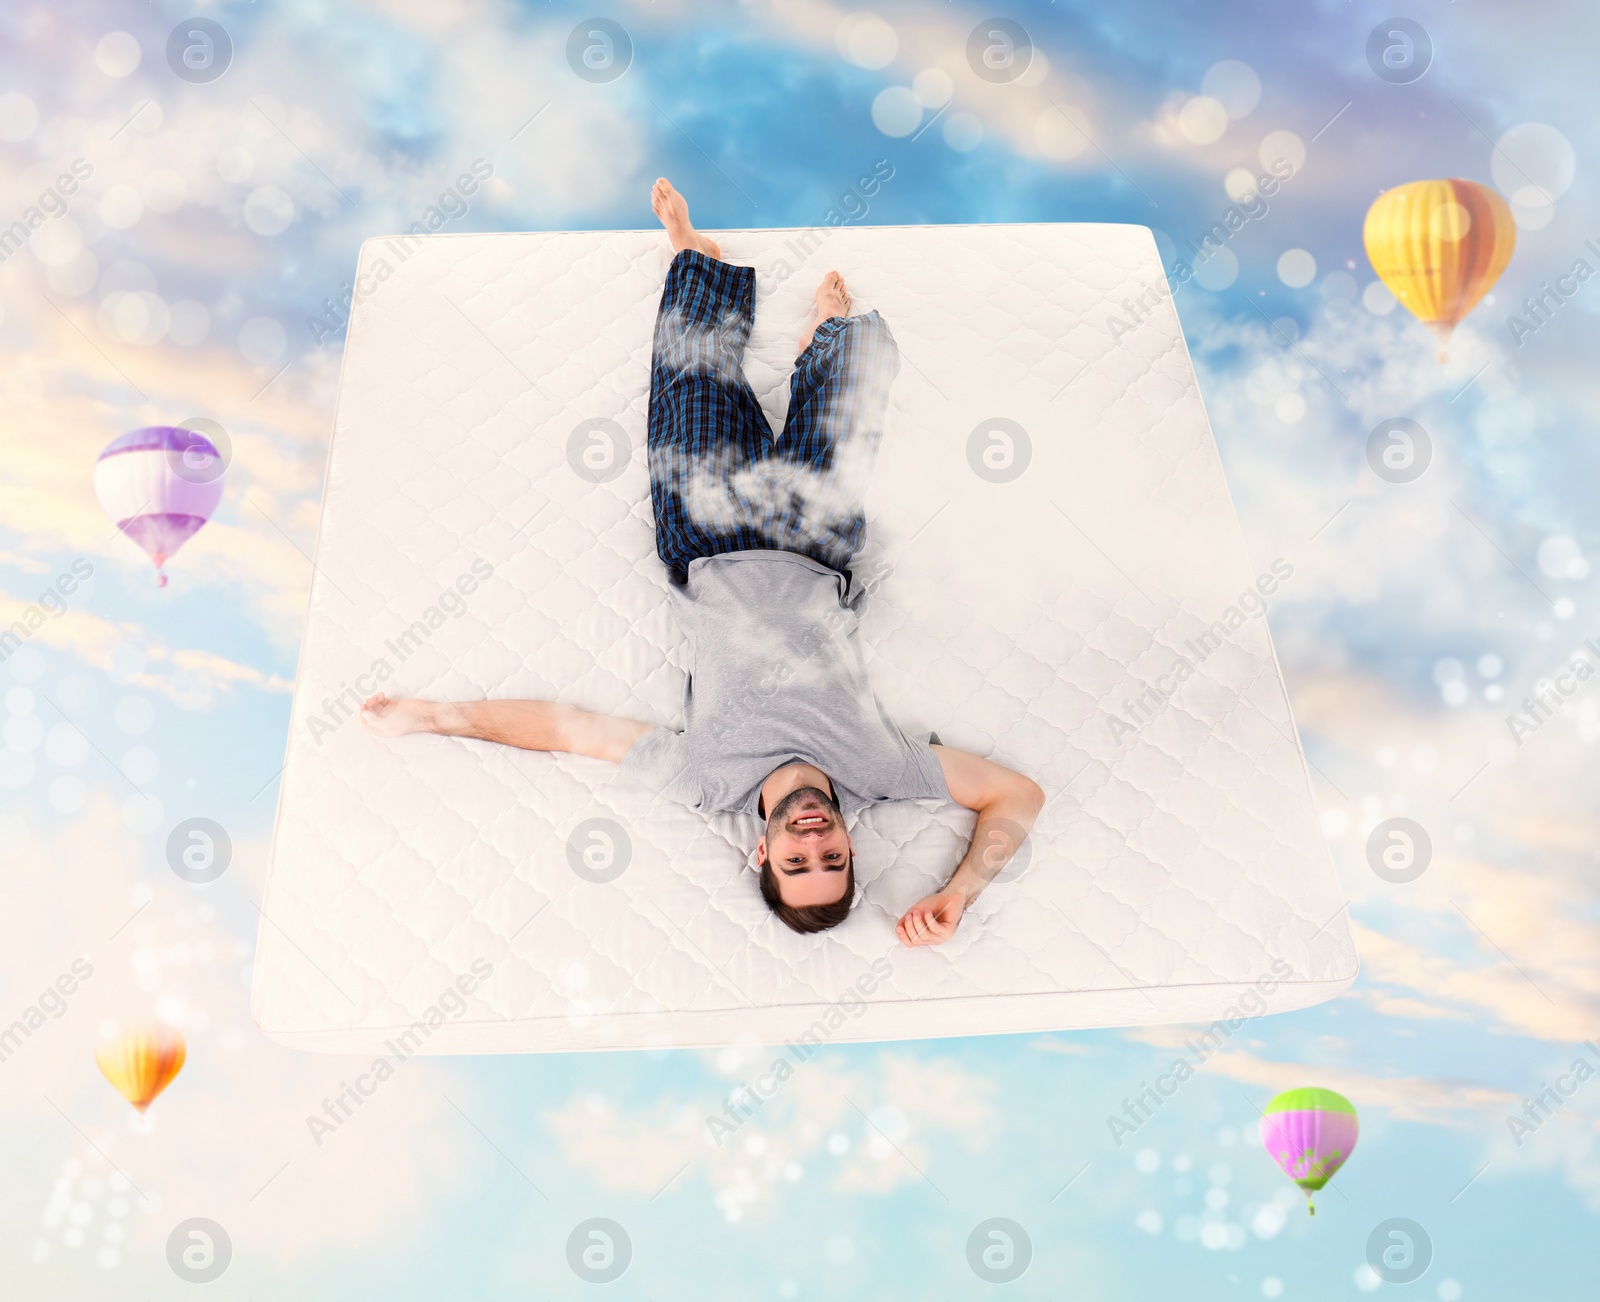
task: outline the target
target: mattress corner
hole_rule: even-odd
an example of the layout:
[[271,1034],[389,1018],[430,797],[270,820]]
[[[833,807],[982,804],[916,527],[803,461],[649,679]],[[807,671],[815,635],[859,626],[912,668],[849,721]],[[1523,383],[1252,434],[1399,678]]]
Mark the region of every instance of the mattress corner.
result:
[[367,260],[369,251],[385,239],[393,237],[380,234],[370,236],[363,240],[358,247],[356,262],[356,272],[358,277]]
[[270,1023],[264,1011],[263,978],[260,961],[260,946],[259,941],[253,970],[249,1009],[252,1022],[262,1035],[277,1044],[287,1047],[299,1047],[293,1035]]
[[1352,964],[1348,976],[1341,979],[1343,982],[1340,993],[1350,988],[1357,980],[1361,971],[1361,960],[1352,935],[1351,940],[1351,951]]
[[1152,248],[1159,249],[1156,242],[1154,228],[1150,225],[1139,223],[1126,222],[1113,224],[1131,231],[1142,232],[1148,240]]

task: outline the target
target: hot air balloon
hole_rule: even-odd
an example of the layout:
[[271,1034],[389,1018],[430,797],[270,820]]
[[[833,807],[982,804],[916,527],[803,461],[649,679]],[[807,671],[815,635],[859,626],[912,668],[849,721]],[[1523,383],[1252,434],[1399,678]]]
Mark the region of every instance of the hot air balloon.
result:
[[1308,1197],[1308,1214],[1315,1215],[1312,1193],[1321,1189],[1350,1156],[1358,1135],[1358,1116],[1350,1102],[1334,1091],[1318,1088],[1297,1088],[1278,1094],[1267,1106],[1260,1124],[1261,1141],[1269,1154]]
[[223,495],[225,464],[213,442],[193,429],[161,426],[137,429],[114,440],[100,453],[95,470],[95,487],[101,506],[121,531],[145,550],[156,566],[158,586],[167,586],[164,563],[204,525]]
[[1474,182],[1459,179],[1413,181],[1385,192],[1368,208],[1363,233],[1366,252],[1377,275],[1404,306],[1429,328],[1439,341],[1438,362],[1448,362],[1448,342],[1454,328],[1492,287],[1508,264],[1515,245],[1515,222],[1508,205],[1496,192]]
[[186,1057],[185,1041],[177,1029],[166,1024],[156,1023],[123,1033],[101,1044],[96,1051],[96,1060],[106,1079],[142,1114],[183,1068]]

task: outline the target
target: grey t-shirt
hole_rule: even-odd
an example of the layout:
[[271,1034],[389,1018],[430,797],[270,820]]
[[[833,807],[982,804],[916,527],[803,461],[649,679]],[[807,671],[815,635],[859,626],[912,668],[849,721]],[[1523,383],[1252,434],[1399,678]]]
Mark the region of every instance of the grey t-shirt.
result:
[[657,728],[638,739],[623,758],[622,769],[666,797],[703,812],[728,811],[757,815],[761,784],[776,768],[800,760],[814,765],[831,778],[840,809],[847,817],[880,800],[951,797],[940,765],[926,741],[913,741],[884,713],[871,690],[858,634],[857,599],[846,605],[844,576],[805,556],[778,550],[744,550],[691,561],[685,585],[669,584],[672,604],[690,650],[683,731]]

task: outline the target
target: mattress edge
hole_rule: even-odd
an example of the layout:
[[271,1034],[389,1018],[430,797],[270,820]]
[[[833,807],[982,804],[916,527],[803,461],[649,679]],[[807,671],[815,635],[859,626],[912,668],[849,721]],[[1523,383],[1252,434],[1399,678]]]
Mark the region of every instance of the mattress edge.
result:
[[[716,1048],[750,1035],[753,1021],[768,1045],[808,1042],[824,1045],[1049,1033],[1159,1025],[1212,1025],[1232,1020],[1244,1025],[1258,1017],[1298,1011],[1333,999],[1349,988],[1359,973],[1331,978],[1281,982],[1266,995],[1252,982],[1234,982],[1163,988],[1187,995],[1153,1016],[1148,1006],[1149,991],[1135,987],[1116,990],[968,996],[939,1000],[899,1000],[869,1005],[825,1036],[814,1036],[817,1025],[840,1006],[828,1003],[653,1015],[648,1027],[632,1021],[629,1038],[616,1034],[616,1018],[596,1017],[578,1023],[567,1017],[445,1022],[416,1047],[415,1054],[452,1055]],[[319,1053],[392,1053],[391,1039],[409,1028],[403,1025],[313,1030],[277,1029],[255,1022],[264,1035],[285,1047]],[[1258,1013],[1243,1013],[1234,1006],[1248,992],[1254,992],[1266,1006]]]

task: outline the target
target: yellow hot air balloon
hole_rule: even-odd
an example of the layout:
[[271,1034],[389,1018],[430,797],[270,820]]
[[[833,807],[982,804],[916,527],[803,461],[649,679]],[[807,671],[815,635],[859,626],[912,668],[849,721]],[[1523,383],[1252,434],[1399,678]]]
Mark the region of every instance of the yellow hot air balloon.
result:
[[1375,272],[1403,304],[1434,333],[1439,342],[1438,362],[1448,361],[1447,345],[1452,331],[1496,282],[1508,263],[1515,245],[1515,222],[1508,205],[1495,191],[1462,178],[1410,182],[1385,192],[1368,208],[1363,233],[1365,248]]
[[104,1076],[142,1114],[176,1076],[186,1060],[186,1046],[182,1036],[173,1026],[157,1023],[123,1033],[101,1044],[96,1051],[96,1060]]

